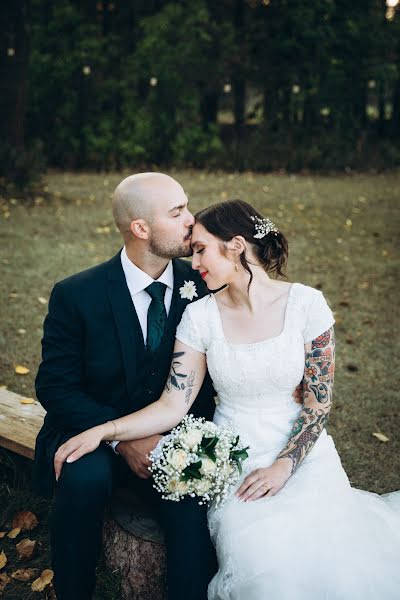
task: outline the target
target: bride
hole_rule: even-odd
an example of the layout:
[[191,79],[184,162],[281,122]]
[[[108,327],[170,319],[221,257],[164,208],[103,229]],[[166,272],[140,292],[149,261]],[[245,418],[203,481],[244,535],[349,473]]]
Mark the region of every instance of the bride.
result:
[[[180,355],[180,372],[188,377],[186,388],[175,384],[172,368],[163,394],[158,401],[133,414],[91,429],[72,438],[59,448],[55,457],[56,477],[60,475],[64,461],[71,462],[92,451],[104,440],[130,440],[169,430],[179,423],[192,406],[208,368],[218,397],[214,420],[218,424],[232,424],[250,450],[239,485],[221,507],[209,509],[209,526],[219,559],[219,570],[209,585],[208,600],[381,600],[397,600],[400,596],[400,492],[381,496],[352,488],[342,466],[333,441],[325,429],[332,404],[335,349],[333,316],[321,292],[298,283],[293,284],[270,278],[267,273],[282,275],[288,252],[286,239],[269,219],[265,218],[247,203],[237,200],[214,205],[198,213],[192,234],[193,268],[199,270],[209,289],[219,291],[187,306],[177,331],[174,352]],[[293,404],[292,390],[303,380],[304,405]]]

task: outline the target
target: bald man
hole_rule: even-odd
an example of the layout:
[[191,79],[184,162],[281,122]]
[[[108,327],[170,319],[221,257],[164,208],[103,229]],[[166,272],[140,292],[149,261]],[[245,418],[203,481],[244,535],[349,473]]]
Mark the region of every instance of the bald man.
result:
[[[36,380],[37,397],[48,413],[37,439],[35,457],[35,478],[40,492],[55,499],[51,523],[52,558],[57,600],[90,600],[95,586],[95,571],[102,544],[103,513],[115,485],[130,485],[154,504],[165,532],[168,575],[169,600],[206,600],[208,583],[216,570],[216,559],[207,530],[205,509],[191,499],[178,503],[162,500],[152,486],[146,457],[160,439],[161,435],[135,441],[114,443],[114,448],[104,445],[75,463],[65,465],[59,481],[54,480],[53,459],[56,449],[69,437],[88,428],[133,412],[158,399],[163,390],[169,371],[177,325],[189,300],[181,297],[179,290],[186,281],[194,280],[199,298],[206,293],[204,283],[188,262],[178,259],[191,255],[190,236],[194,219],[188,209],[188,200],[182,187],[171,177],[158,173],[142,173],[125,178],[116,188],[113,199],[113,215],[124,242],[124,248],[109,261],[57,283],[51,294],[42,343],[42,360]],[[214,409],[213,390],[208,377],[196,401],[193,413],[211,420]]]

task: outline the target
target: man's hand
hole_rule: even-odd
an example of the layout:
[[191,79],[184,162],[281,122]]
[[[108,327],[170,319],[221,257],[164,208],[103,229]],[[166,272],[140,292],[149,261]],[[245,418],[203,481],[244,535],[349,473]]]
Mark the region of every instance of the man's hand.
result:
[[303,382],[301,382],[295,389],[292,395],[296,403],[301,404],[303,404],[304,401],[303,396]]
[[125,441],[119,442],[116,448],[117,452],[124,458],[130,468],[139,478],[146,479],[151,477],[151,473],[148,469],[150,462],[147,457],[156,446],[159,441],[163,436],[157,434],[149,437],[131,441]]

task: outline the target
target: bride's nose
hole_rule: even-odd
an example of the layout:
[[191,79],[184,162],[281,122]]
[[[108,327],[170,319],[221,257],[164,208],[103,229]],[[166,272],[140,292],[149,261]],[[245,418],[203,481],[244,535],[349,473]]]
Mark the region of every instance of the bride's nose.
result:
[[192,258],[192,269],[197,270],[199,269],[200,263],[199,256],[195,253],[193,253]]

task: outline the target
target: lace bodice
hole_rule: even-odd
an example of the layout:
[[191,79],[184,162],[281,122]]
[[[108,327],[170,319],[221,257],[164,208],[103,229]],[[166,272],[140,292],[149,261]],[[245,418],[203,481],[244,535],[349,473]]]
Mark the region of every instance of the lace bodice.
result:
[[176,337],[191,348],[206,354],[208,369],[219,398],[220,410],[227,404],[243,411],[283,411],[286,405],[292,412],[293,406],[292,392],[302,379],[304,368],[304,344],[314,339],[331,327],[334,322],[333,315],[320,291],[294,282],[289,292],[283,329],[279,335],[256,343],[238,344],[229,342],[225,337],[217,302],[214,296],[210,295],[187,306],[177,330]]

